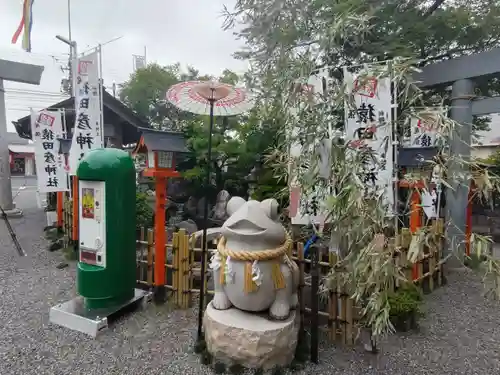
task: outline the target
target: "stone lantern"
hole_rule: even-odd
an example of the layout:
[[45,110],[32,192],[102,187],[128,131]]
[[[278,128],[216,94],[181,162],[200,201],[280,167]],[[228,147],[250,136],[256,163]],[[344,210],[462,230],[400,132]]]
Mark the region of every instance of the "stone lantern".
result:
[[155,271],[154,269],[155,299],[158,301],[164,301],[166,293],[165,284],[166,279],[165,270],[165,247],[166,243],[165,228],[165,216],[167,181],[168,178],[180,177],[180,173],[176,169],[176,165],[180,155],[188,152],[183,134],[179,132],[163,131],[141,128],[141,137],[132,153],[135,158],[144,161],[144,165],[143,176],[155,178],[155,190],[156,194],[155,213]]

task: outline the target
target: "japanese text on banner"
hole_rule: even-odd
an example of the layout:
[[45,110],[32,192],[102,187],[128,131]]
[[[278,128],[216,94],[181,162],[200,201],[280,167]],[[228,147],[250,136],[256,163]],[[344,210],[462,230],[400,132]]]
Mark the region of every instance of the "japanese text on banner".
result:
[[420,112],[418,117],[413,116],[409,118],[410,124],[410,147],[424,148],[425,147],[432,147],[436,146],[439,137],[438,130],[439,126],[438,121],[439,112],[443,112],[438,110],[433,111]]
[[378,196],[382,194],[384,202],[392,212],[394,197],[394,190],[392,185],[393,175],[392,117],[391,91],[390,78],[379,79],[373,78],[365,78],[358,80],[354,74],[346,71],[344,75],[345,82],[353,82],[354,108],[345,103],[346,119],[345,127],[347,140],[354,149],[369,148],[373,154],[374,158],[366,161],[365,172],[363,178],[368,194]]
[[[318,142],[305,145],[305,141],[307,130],[299,126],[292,130],[292,136],[295,141],[291,146],[290,151],[290,157],[297,160],[301,159],[306,161],[306,165],[299,165],[295,171],[290,170],[290,217],[293,225],[324,224],[326,216],[322,207],[324,200],[329,194],[329,189],[319,185],[314,187],[309,191],[305,192],[301,186],[297,179],[297,173],[302,174],[309,168],[308,161],[315,154],[319,154],[321,160],[326,159],[330,152],[328,141],[331,134],[325,134],[325,140],[318,139]],[[321,103],[323,98],[326,94],[325,90],[328,80],[328,74],[326,70],[312,75],[308,78],[307,83],[298,82],[293,89],[293,94],[297,96],[302,96],[303,100],[311,102],[317,105]],[[297,116],[299,112],[300,100],[297,100],[297,108],[292,108],[292,115]]]
[[39,112],[32,111],[31,116],[32,138],[34,142],[35,152],[35,160],[38,184],[38,188],[41,193],[64,191],[69,191],[67,178],[69,168],[66,157],[60,153],[60,143],[59,139],[63,137],[62,120],[61,121],[62,111],[52,111],[44,110]]
[[75,122],[70,153],[70,170],[71,174],[76,174],[76,170],[79,162],[88,151],[103,147],[102,142],[102,134],[103,128],[101,118],[101,93],[99,81],[99,60],[98,52],[94,52],[77,60],[76,82],[75,105]]

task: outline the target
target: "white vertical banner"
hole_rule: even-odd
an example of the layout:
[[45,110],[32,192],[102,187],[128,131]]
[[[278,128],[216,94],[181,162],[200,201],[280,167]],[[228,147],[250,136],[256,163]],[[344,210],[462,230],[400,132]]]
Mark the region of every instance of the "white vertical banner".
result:
[[438,115],[444,110],[434,109],[436,110],[419,111],[419,116],[409,116],[410,134],[410,147],[417,148],[432,147],[436,146],[436,143],[439,136],[439,122]]
[[79,162],[88,151],[103,147],[102,135],[103,131],[102,114],[102,93],[100,85],[100,67],[99,50],[86,56],[79,58],[75,64],[76,68],[75,73],[76,77],[75,104],[75,123],[73,131],[72,143],[70,151],[70,171],[71,175],[75,175]]
[[[323,225],[325,220],[325,215],[322,209],[323,201],[323,197],[329,195],[319,185],[311,192],[304,193],[296,176],[297,171],[289,170],[290,181],[289,185],[290,191],[290,204],[289,213],[292,225]],[[317,144],[309,144],[307,150],[304,146],[305,140],[301,138],[308,136],[301,133],[301,128],[297,127],[292,130],[292,138],[295,140],[290,147],[290,158],[298,158],[306,154],[312,157],[316,152],[318,159],[320,174],[325,178],[329,177],[324,175],[329,172],[329,158],[331,147],[330,141],[332,137],[330,128],[328,137]],[[325,90],[329,80],[328,73],[326,69],[315,74],[311,75],[305,83],[297,82],[293,88],[293,95],[304,96],[306,100],[319,104],[323,101],[326,94]],[[292,108],[292,115],[297,116],[299,112],[300,108]],[[308,167],[298,166],[299,169]],[[300,100],[296,102],[300,105]]]
[[363,178],[368,194],[382,194],[384,202],[392,213],[394,205],[393,170],[392,121],[392,98],[390,78],[386,78],[364,77],[358,80],[358,76],[344,69],[344,80],[347,84],[346,89],[351,92],[354,98],[355,109],[345,102],[345,125],[346,139],[354,149],[367,147],[371,149],[375,158],[366,162],[366,171]]
[[60,153],[60,139],[64,136],[62,122],[63,110],[43,110],[38,112],[31,110],[31,121],[32,139],[34,143],[36,168],[38,189],[39,193],[44,193],[64,191],[69,191],[68,181],[68,177],[69,166],[64,155]]
[[142,69],[146,67],[146,56],[137,55],[133,55],[134,68],[134,72],[137,70]]

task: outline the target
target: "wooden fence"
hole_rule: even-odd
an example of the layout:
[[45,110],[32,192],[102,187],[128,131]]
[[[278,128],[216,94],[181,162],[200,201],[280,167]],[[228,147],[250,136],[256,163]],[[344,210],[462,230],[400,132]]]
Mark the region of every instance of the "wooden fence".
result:
[[[195,245],[193,237],[189,237],[184,231],[180,231],[173,234],[172,239],[166,246],[166,260],[165,269],[167,283],[166,287],[171,293],[172,299],[177,307],[185,309],[191,307],[194,299],[200,292],[200,272],[201,248]],[[340,283],[326,294],[320,298],[319,320],[323,330],[327,332],[330,340],[335,341],[339,340],[345,344],[352,345],[358,336],[359,328],[359,309],[355,306],[345,285]],[[430,292],[442,284],[442,222],[437,222],[433,224],[438,245],[431,247],[425,246],[422,254],[413,267],[405,268],[405,273],[408,280],[412,280],[426,292]],[[137,284],[144,288],[152,288],[154,279],[154,237],[152,229],[141,229],[137,243]],[[310,301],[311,297],[308,270],[310,266],[310,260],[304,258],[303,243],[295,243],[291,253],[291,258],[298,264],[300,272],[300,284],[299,297],[301,311],[305,312],[305,316],[310,315]],[[403,229],[397,240],[402,249],[399,256],[395,256],[395,262],[407,263],[405,259],[411,240],[411,234],[408,229]],[[324,278],[334,267],[337,260],[335,254],[324,251],[320,254],[319,267]],[[209,273],[207,272],[205,283],[205,295],[213,295],[213,291],[209,286]],[[208,267],[208,253],[206,261]]]
[[73,239],[72,237],[73,229],[73,201],[65,196],[63,202],[63,232],[65,236],[65,240],[69,243],[71,243]]

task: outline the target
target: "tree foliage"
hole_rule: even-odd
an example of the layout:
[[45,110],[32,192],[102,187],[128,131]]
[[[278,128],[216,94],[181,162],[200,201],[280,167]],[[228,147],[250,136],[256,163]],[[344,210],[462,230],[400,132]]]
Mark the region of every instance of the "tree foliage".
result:
[[[120,99],[155,128],[166,130],[176,130],[184,133],[189,147],[192,153],[186,157],[179,167],[183,172],[184,177],[192,181],[192,194],[201,196],[208,192],[211,197],[224,188],[235,194],[247,195],[247,177],[254,165],[259,164],[266,150],[277,141],[276,128],[268,123],[263,123],[256,117],[254,112],[239,116],[215,118],[212,140],[212,180],[210,186],[205,186],[205,178],[207,163],[209,117],[191,114],[180,110],[166,101],[165,96],[169,87],[179,82],[189,80],[207,80],[214,79],[233,85],[239,85],[241,80],[237,74],[228,69],[223,70],[220,77],[213,77],[206,75],[200,75],[199,71],[192,67],[188,67],[187,72],[182,71],[179,64],[164,66],[150,64],[144,69],[139,69],[121,86]],[[262,175],[270,186],[268,191],[259,191],[259,196],[269,196],[270,192],[277,189],[272,187],[275,182],[264,169]]]
[[[268,157],[276,175],[288,178],[290,170],[306,196],[314,190],[329,225],[317,232],[333,244],[340,241],[341,259],[338,268],[347,270],[338,281],[339,273],[333,269],[324,286],[332,288],[339,282],[346,282],[352,289],[352,296],[363,308],[363,320],[376,336],[392,331],[390,297],[396,282],[409,283],[402,269],[422,257],[424,245],[434,242],[436,233],[425,227],[412,238],[408,256],[409,264],[399,265],[393,259],[402,250],[393,235],[395,219],[388,220],[381,190],[367,197],[363,179],[365,159],[375,157],[369,149],[356,151],[336,137],[328,140],[331,147],[328,176],[320,175],[316,151],[331,126],[343,128],[345,110],[353,109],[352,84],[343,80],[343,66],[358,65],[361,81],[368,77],[389,78],[398,91],[398,118],[403,123],[412,115],[420,116],[438,103],[442,108],[436,115],[440,136],[440,157],[433,161],[440,182],[452,191],[475,182],[476,194],[486,197],[499,189],[499,179],[480,165],[449,152],[451,142],[459,125],[448,117],[446,112],[447,92],[422,92],[412,78],[417,66],[485,50],[500,44],[500,28],[496,21],[500,12],[499,1],[468,1],[364,0],[238,0],[234,10],[226,10],[226,29],[240,23],[242,29],[236,33],[246,42],[245,49],[238,53],[239,58],[250,60],[252,71],[246,77],[249,83],[260,96],[259,116],[262,121],[272,117],[286,135]],[[293,90],[297,82],[305,82],[315,70],[327,68],[332,81],[325,97],[321,97],[318,104]],[[291,145],[297,142],[296,129],[300,129],[302,150],[314,150],[291,157],[289,151]],[[473,235],[472,250],[482,254],[489,239]],[[410,182],[419,180],[429,187],[431,177],[427,174],[404,176]],[[487,256],[488,270],[500,271],[499,262]],[[494,82],[478,86],[479,90],[496,91]],[[460,165],[461,169],[449,169],[447,165]],[[383,63],[390,58],[391,64]]]
[[[316,68],[327,67],[332,77],[342,79],[342,66],[381,61],[400,56],[419,60],[420,66],[446,59],[487,50],[500,44],[500,24],[496,21],[500,15],[500,3],[495,0],[424,1],[420,0],[341,0],[337,1],[315,0],[277,0],[238,0],[234,10],[226,10],[226,29],[241,23],[242,29],[238,34],[246,43],[245,49],[236,55],[243,59],[251,59],[255,70],[263,74],[249,76],[261,83],[274,72],[289,68],[289,64],[304,54],[310,55],[309,62],[295,72],[296,78],[306,76]],[[500,87],[495,79],[478,84],[478,94],[497,93]],[[477,121],[477,130],[487,130],[488,121]],[[440,96],[446,105],[449,97],[442,90]],[[348,12],[350,17],[341,17]]]

